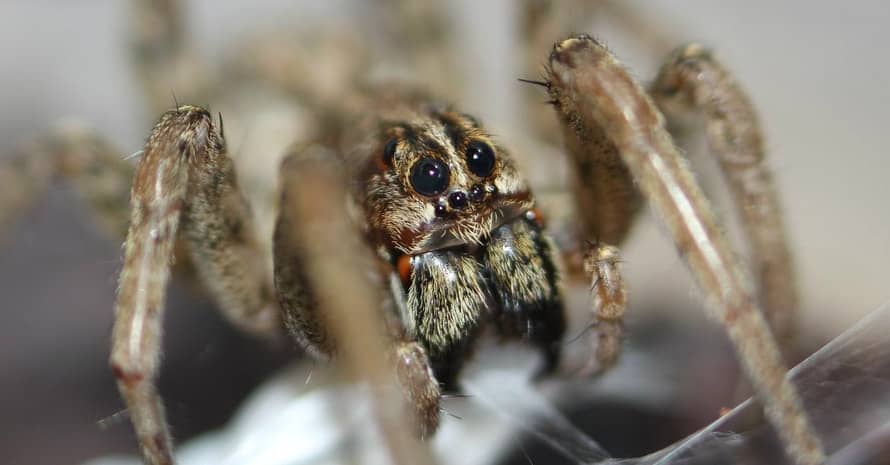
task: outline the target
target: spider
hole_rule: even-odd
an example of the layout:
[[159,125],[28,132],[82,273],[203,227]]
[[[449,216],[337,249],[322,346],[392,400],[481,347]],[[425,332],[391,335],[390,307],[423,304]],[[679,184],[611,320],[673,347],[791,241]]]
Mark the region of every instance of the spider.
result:
[[[334,68],[319,81],[295,79],[288,65],[307,71],[268,48],[236,65],[237,79],[256,79],[303,103],[313,117],[283,161],[278,184],[269,180],[278,160],[229,157],[221,115],[216,122],[207,109],[185,104],[163,113],[138,158],[135,173],[99,139],[70,133],[49,151],[63,156],[30,158],[13,167],[23,179],[45,182],[53,169],[74,179],[111,229],[123,230],[129,218],[112,341],[111,363],[147,463],[174,463],[161,401],[153,385],[159,364],[162,303],[171,268],[200,281],[232,322],[258,335],[274,334],[283,326],[301,347],[323,359],[340,354],[360,372],[383,383],[393,364],[420,436],[434,434],[442,390],[454,390],[461,366],[483,331],[527,341],[544,353],[545,373],[557,369],[565,324],[559,279],[580,275],[591,284],[591,311],[598,340],[587,372],[602,372],[617,361],[626,299],[617,250],[645,199],[659,212],[709,303],[727,329],[774,425],[798,463],[822,463],[824,456],[784,370],[775,341],[757,303],[762,303],[777,334],[787,334],[795,297],[788,250],[752,107],[729,73],[705,50],[697,45],[684,46],[670,57],[647,93],[601,43],[585,34],[555,41],[542,82],[556,113],[573,169],[578,226],[554,226],[567,232],[559,243],[548,232],[547,218],[509,152],[476,118],[403,84],[366,84],[356,77],[371,59],[349,46],[332,46],[326,34],[315,41]],[[710,208],[666,130],[662,111],[674,117],[691,109],[701,110],[708,122],[708,134],[740,205],[757,258],[758,297],[753,296]],[[135,49],[152,103],[172,87],[189,100],[202,101],[216,90],[208,77],[190,66],[176,1],[144,1]],[[425,12],[402,5],[392,8],[415,41],[405,52],[408,62],[434,69],[448,62],[429,47],[437,32],[416,29]],[[378,310],[379,289],[389,289],[389,304]],[[120,187],[133,177],[129,208]],[[240,97],[265,103],[271,96],[261,93]],[[185,84],[168,75],[172,68],[189,79]],[[528,2],[528,12],[536,12],[540,2]]]

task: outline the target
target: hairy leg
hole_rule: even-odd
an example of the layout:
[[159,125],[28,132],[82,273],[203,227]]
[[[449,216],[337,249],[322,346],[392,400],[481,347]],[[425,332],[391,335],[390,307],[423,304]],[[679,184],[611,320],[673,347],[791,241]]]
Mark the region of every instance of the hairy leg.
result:
[[750,293],[743,271],[738,265],[706,200],[664,127],[663,117],[638,83],[632,79],[627,71],[601,44],[586,36],[569,38],[555,46],[550,58],[549,89],[563,124],[572,126],[576,137],[583,140],[588,128],[600,127],[617,148],[639,188],[663,219],[711,308],[724,325],[744,367],[764,407],[766,415],[785,442],[788,453],[800,464],[819,464],[825,461],[823,449],[803,409],[796,390],[785,376],[786,371],[775,341],[763,316]]
[[204,278],[225,281],[208,286],[214,296],[227,310],[227,316],[241,326],[264,334],[278,328],[264,313],[274,309],[266,291],[265,274],[255,272],[263,267],[255,262],[261,254],[251,248],[251,224],[235,181],[222,139],[216,132],[207,111],[194,107],[182,107],[164,114],[150,136],[138,164],[132,188],[130,225],[124,250],[124,264],[120,277],[115,313],[110,362],[123,398],[128,408],[145,460],[152,465],[173,463],[171,441],[161,401],[154,384],[159,367],[164,299],[174,247],[180,232],[184,235],[192,256]]
[[601,243],[595,243],[590,245],[584,256],[584,271],[590,280],[591,292],[591,306],[594,319],[592,326],[597,337],[594,356],[582,370],[581,375],[599,374],[614,366],[620,354],[623,331],[623,322],[627,304],[626,288],[620,269],[620,260],[618,248]]
[[133,166],[121,157],[119,153],[104,140],[92,132],[83,128],[68,126],[54,131],[22,148],[20,153],[0,162],[0,185],[4,186],[4,195],[0,197],[0,231],[4,230],[36,200],[42,195],[54,180],[61,179],[68,182],[89,205],[103,229],[114,238],[123,238],[126,233],[128,218],[128,194],[132,179]]
[[[152,465],[173,464],[171,439],[167,427],[162,403],[154,385],[154,380],[157,374],[160,355],[162,308],[172,255],[186,194],[188,178],[187,151],[206,150],[206,141],[199,147],[195,146],[196,128],[167,113],[151,136],[138,166],[132,193],[132,218],[125,248],[124,266],[120,278],[112,338],[111,365],[126,405],[146,462]],[[179,140],[186,141],[180,149]]]
[[398,463],[429,463],[428,451],[404,436],[403,401],[390,387],[397,378],[413,412],[420,438],[431,436],[438,425],[440,393],[425,351],[417,342],[407,339],[398,320],[387,315],[381,307],[382,297],[377,290],[384,286],[382,282],[371,283],[366,270],[374,270],[378,262],[369,251],[347,213],[346,182],[339,173],[343,170],[335,153],[318,145],[296,148],[284,161],[281,174],[282,202],[275,234],[275,280],[285,324],[292,336],[307,350],[322,357],[342,357],[350,371],[372,382],[378,418],[392,452],[397,453]]
[[566,147],[570,157],[570,170],[572,174],[572,185],[577,211],[581,225],[579,233],[584,239],[611,244],[621,244],[627,235],[642,206],[641,198],[630,171],[624,162],[616,146],[601,127],[581,125],[579,121],[570,121],[561,127]]
[[730,189],[748,241],[751,245],[752,259],[761,303],[775,333],[781,342],[787,343],[793,335],[794,318],[798,308],[798,298],[793,263],[776,186],[767,164],[762,133],[754,107],[745,93],[727,70],[703,46],[691,44],[676,50],[664,65],[651,88],[653,97],[661,109],[669,118],[678,120],[688,112],[697,111],[704,115],[710,148],[719,162]]

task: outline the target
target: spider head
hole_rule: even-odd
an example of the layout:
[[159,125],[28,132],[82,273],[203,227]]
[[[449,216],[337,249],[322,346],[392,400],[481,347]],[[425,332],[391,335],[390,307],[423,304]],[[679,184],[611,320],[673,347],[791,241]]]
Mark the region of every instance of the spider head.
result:
[[364,190],[367,194],[365,206],[373,236],[388,248],[411,254],[464,244],[481,244],[495,227],[518,216],[531,208],[532,200],[526,184],[520,177],[508,152],[493,141],[491,137],[474,118],[451,110],[438,108],[414,113],[402,121],[386,121],[382,126]]

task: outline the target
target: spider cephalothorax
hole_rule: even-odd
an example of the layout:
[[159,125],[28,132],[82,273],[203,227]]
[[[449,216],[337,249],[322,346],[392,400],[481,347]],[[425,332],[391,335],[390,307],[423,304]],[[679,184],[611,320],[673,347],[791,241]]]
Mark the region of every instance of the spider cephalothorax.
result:
[[518,217],[534,206],[527,184],[519,175],[507,150],[498,146],[473,117],[433,104],[413,104],[407,103],[386,111],[373,122],[379,129],[372,144],[361,146],[358,156],[363,157],[364,171],[357,180],[371,235],[373,239],[394,252],[413,255],[458,245],[481,244],[495,227]]
[[420,341],[429,353],[439,382],[450,387],[473,340],[485,323],[491,320],[502,335],[530,340],[545,352],[549,369],[558,361],[558,342],[564,330],[563,311],[557,285],[558,276],[553,245],[542,229],[543,225],[527,183],[521,177],[507,149],[496,144],[477,119],[426,99],[421,104],[407,98],[393,102],[359,129],[370,128],[371,142],[360,143],[351,151],[357,170],[354,192],[355,202],[362,206],[370,240],[399,275],[403,319],[409,336]]

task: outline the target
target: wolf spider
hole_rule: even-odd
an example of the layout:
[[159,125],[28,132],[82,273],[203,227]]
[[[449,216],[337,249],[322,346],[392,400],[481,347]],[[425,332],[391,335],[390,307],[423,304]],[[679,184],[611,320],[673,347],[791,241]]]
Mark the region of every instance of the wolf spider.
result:
[[[625,238],[644,198],[658,211],[714,314],[726,328],[769,418],[783,439],[789,455],[801,464],[823,463],[824,453],[790,384],[772,331],[787,337],[796,300],[790,257],[753,107],[732,77],[702,46],[686,45],[672,54],[647,92],[600,42],[584,34],[560,40],[553,47],[541,82],[556,112],[573,172],[572,190],[578,222],[558,244],[547,231],[545,216],[507,149],[496,142],[478,120],[403,84],[368,84],[360,78],[372,59],[332,33],[308,39],[323,50],[324,62],[312,61],[310,44],[283,54],[281,49],[258,47],[232,64],[234,83],[254,85],[240,103],[283,99],[298,102],[305,113],[288,113],[290,138],[303,141],[286,152],[277,185],[269,178],[280,154],[229,158],[221,114],[217,123],[207,109],[183,104],[163,113],[140,153],[135,171],[96,136],[64,133],[38,155],[17,161],[0,173],[20,185],[19,197],[9,197],[3,211],[12,212],[56,173],[71,178],[110,228],[122,234],[129,217],[117,299],[110,361],[147,463],[173,464],[172,443],[154,381],[159,370],[163,300],[171,268],[200,281],[232,323],[257,335],[275,335],[283,326],[301,347],[323,359],[341,354],[352,369],[382,388],[398,379],[416,432],[425,438],[438,427],[441,391],[455,388],[459,370],[478,336],[485,331],[531,343],[545,355],[545,374],[558,368],[565,323],[559,279],[580,277],[591,284],[591,310],[596,338],[594,354],[583,372],[596,374],[612,366],[618,357],[626,299],[616,246]],[[160,108],[170,88],[190,101],[205,101],[220,90],[189,54],[177,1],[136,1],[139,10],[134,50],[150,101]],[[755,256],[758,296],[753,295],[711,209],[667,131],[662,111],[675,118],[694,109],[704,115],[710,144],[731,187]],[[423,68],[434,88],[443,75],[429,72],[449,62],[433,47],[444,21],[430,8],[395,2],[387,11],[396,29],[388,46],[399,46],[406,63]],[[529,0],[525,6],[527,45],[536,55],[548,21],[546,2]],[[393,452],[419,454],[417,444],[402,437],[390,415],[379,415]],[[376,388],[379,404],[401,409],[402,397]],[[132,175],[129,208],[124,186]]]

